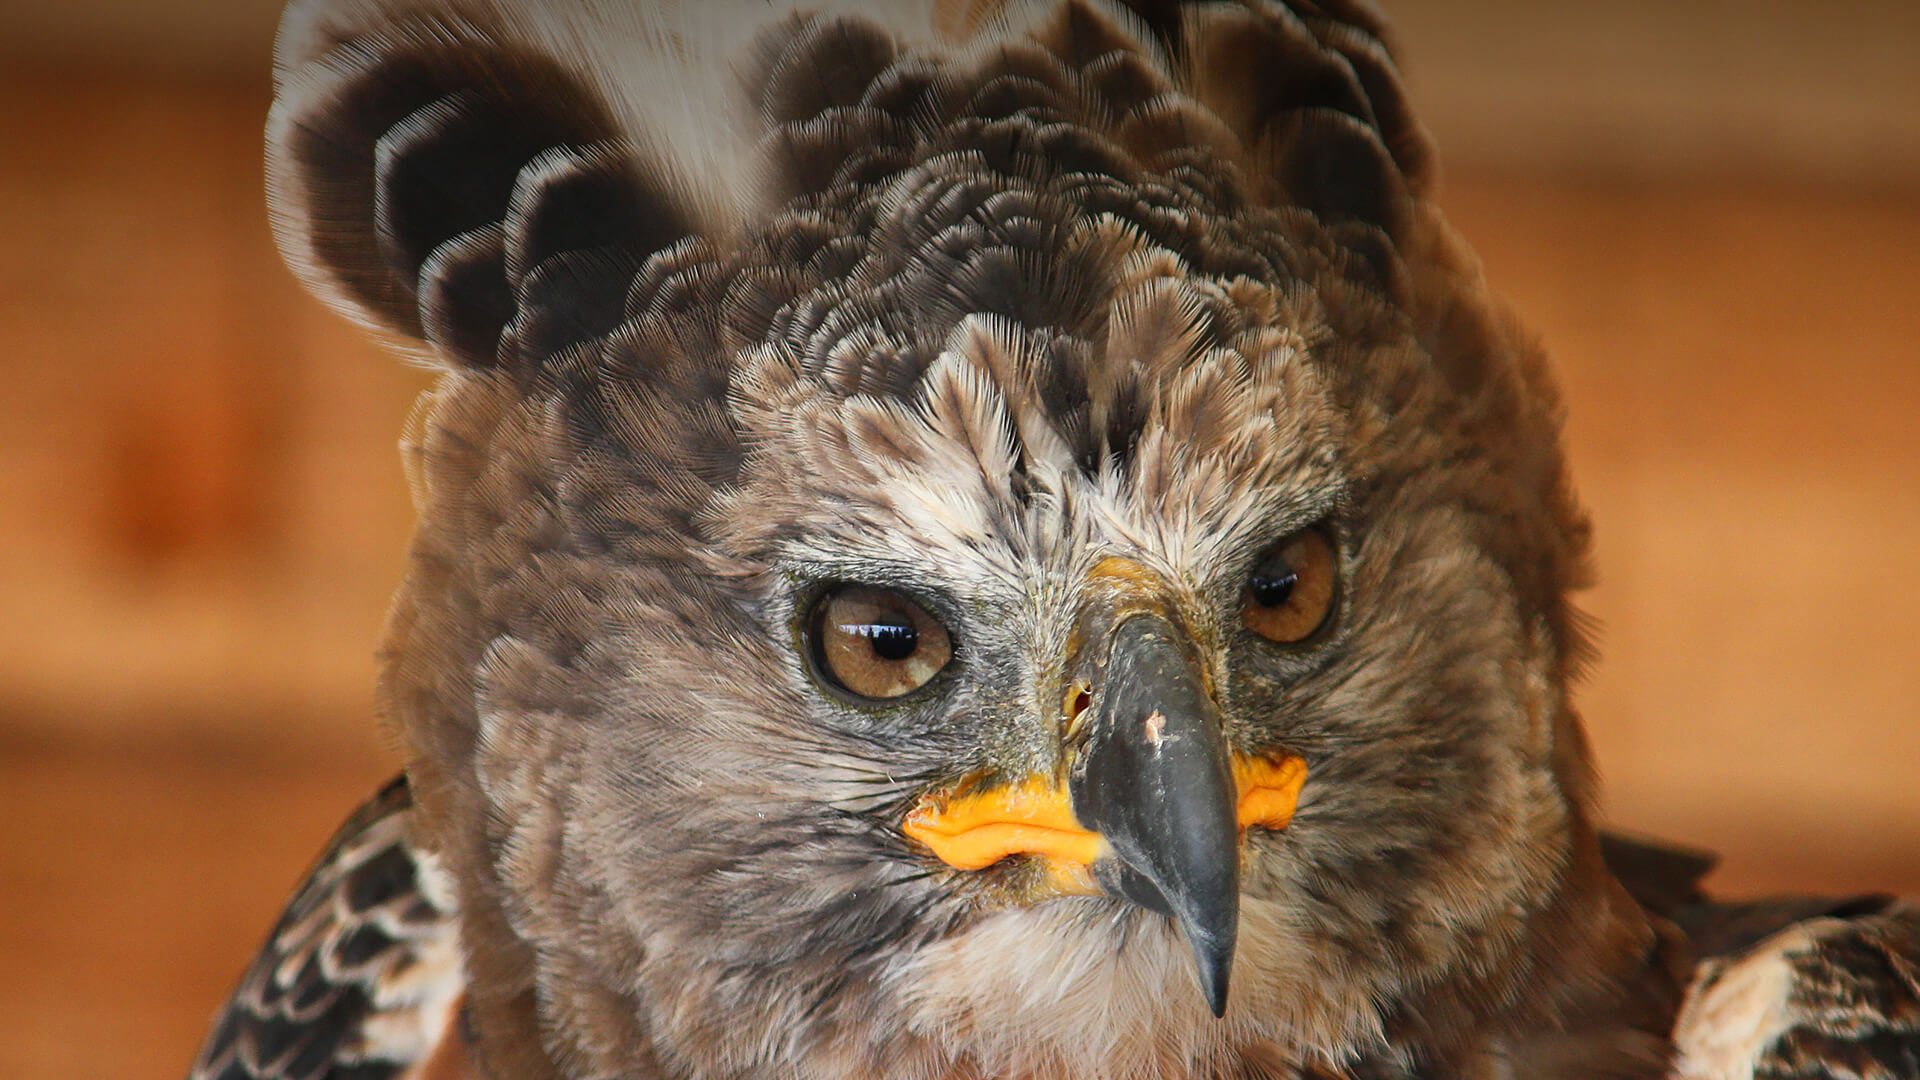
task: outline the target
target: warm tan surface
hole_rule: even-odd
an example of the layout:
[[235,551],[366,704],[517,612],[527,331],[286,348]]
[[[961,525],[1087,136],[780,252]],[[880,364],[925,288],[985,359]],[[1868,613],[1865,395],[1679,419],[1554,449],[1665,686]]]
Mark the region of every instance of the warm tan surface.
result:
[[86,79],[12,77],[0,90],[0,373],[0,610],[21,616],[0,618],[0,727],[26,725],[113,739],[137,731],[255,735],[261,713],[275,715],[273,739],[362,740],[357,718],[371,708],[369,647],[403,566],[410,511],[394,447],[412,395],[427,382],[423,374],[376,354],[349,326],[303,296],[275,254],[266,230],[260,157],[265,87],[187,87],[94,75]]
[[0,790],[7,820],[0,842],[0,1076],[15,1080],[87,1080],[177,1077],[183,1074],[218,1003],[237,978],[306,864],[353,805],[374,792],[387,768],[375,753],[321,757],[287,754],[259,757],[204,747],[140,747],[101,752],[0,742]]
[[1599,583],[1582,605],[1601,620],[1601,658],[1582,700],[1615,821],[1705,843],[1728,854],[1724,884],[1735,887],[1818,882],[1920,889],[1920,558],[1920,257],[1920,200],[1876,201],[1821,191],[1614,188],[1518,181],[1455,182],[1446,200],[1457,226],[1478,244],[1490,276],[1549,344],[1562,372],[1575,477],[1596,521]]
[[[0,1078],[174,1077],[297,874],[332,827],[391,768],[368,727],[372,640],[401,563],[408,511],[393,442],[420,375],[378,356],[295,292],[270,253],[257,201],[259,91],[16,79],[0,85],[0,444],[0,889]],[[1726,888],[1886,886],[1920,891],[1920,797],[1909,778],[1920,757],[1920,430],[1911,419],[1920,404],[1920,198],[1720,182],[1636,187],[1462,173],[1444,201],[1486,258],[1491,275],[1550,344],[1565,375],[1576,470],[1599,525],[1600,586],[1586,604],[1604,623],[1603,658],[1583,698],[1617,820],[1727,851]]]

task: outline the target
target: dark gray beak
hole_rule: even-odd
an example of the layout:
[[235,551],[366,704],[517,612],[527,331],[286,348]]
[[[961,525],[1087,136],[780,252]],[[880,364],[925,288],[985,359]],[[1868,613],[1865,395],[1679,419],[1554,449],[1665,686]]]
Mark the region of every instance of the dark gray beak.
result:
[[1095,878],[1107,892],[1173,918],[1192,947],[1201,989],[1216,1018],[1224,1014],[1237,932],[1239,889],[1239,834],[1236,812],[1237,794],[1219,710],[1205,688],[1185,633],[1158,614],[1131,614],[1112,634],[1107,668],[1096,689],[1092,716],[1084,730],[1069,782],[1074,816],[1106,839],[1113,855],[1094,864]]

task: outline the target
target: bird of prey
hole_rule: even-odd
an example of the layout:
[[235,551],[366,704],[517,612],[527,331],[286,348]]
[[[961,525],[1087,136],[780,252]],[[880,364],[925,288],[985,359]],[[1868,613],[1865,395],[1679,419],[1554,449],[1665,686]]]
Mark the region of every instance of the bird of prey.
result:
[[1585,582],[1588,527],[1565,475],[1551,374],[1433,204],[1434,154],[1405,97],[1381,18],[1355,0],[294,0],[279,35],[267,165],[278,242],[309,288],[439,374],[405,442],[420,522],[383,651],[383,717],[405,751],[405,775],[347,824],[297,895],[205,1044],[193,1077],[703,1080],[1915,1076],[1920,1024],[1920,915],[1885,898],[1719,907],[1694,888],[1705,863],[1684,851],[1600,835],[1589,757],[1568,688],[1588,652],[1570,593]]

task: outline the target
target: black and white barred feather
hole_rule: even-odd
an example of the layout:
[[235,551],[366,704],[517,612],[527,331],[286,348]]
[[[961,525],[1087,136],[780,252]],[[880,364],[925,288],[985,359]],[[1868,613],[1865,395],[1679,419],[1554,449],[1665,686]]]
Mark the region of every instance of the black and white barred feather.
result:
[[394,1080],[429,1058],[442,1039],[457,1036],[455,1013],[465,983],[450,885],[432,857],[411,846],[407,831],[413,801],[403,778],[388,785],[344,823],[294,896],[218,1018],[188,1076],[193,1080]]

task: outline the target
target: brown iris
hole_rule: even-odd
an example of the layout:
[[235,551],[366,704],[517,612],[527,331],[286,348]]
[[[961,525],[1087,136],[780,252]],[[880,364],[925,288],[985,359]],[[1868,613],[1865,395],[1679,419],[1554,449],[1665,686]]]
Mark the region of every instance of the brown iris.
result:
[[816,663],[824,677],[837,688],[863,698],[881,700],[900,697],[922,687],[944,668],[952,657],[951,640],[944,626],[913,601],[893,590],[848,584],[825,594],[815,605],[809,626]]
[[1300,531],[1269,547],[1254,563],[1243,591],[1242,617],[1247,628],[1267,639],[1282,644],[1300,642],[1313,635],[1325,622],[1333,603],[1336,579],[1336,559],[1332,543],[1322,527],[1314,527]]

